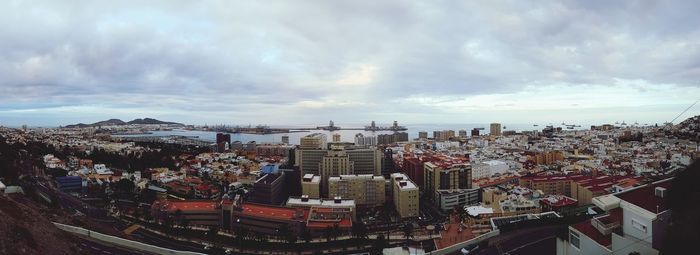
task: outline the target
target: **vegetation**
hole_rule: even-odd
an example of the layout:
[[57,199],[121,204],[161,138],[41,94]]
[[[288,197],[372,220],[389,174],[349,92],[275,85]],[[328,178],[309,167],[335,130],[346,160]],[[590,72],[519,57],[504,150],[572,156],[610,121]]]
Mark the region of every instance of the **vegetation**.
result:
[[698,159],[684,170],[678,173],[673,181],[672,186],[669,190],[669,196],[667,202],[668,208],[672,211],[670,223],[664,241],[660,254],[685,254],[689,251],[696,250],[695,244],[700,243],[700,231],[697,230],[700,225],[700,206],[697,202],[700,198],[700,185],[695,184],[700,178],[700,159]]

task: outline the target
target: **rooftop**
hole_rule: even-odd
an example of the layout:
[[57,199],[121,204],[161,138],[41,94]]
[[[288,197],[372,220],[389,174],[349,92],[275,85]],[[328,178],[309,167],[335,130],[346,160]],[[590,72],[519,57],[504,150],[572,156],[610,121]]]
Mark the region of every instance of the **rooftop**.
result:
[[[612,244],[612,236],[609,234],[604,234],[591,223],[596,219],[590,219],[583,222],[576,224],[571,227],[603,246],[608,247]],[[605,219],[601,221],[605,224],[621,221],[622,217],[622,211],[619,207],[610,211],[608,215],[603,217],[599,217],[599,219]]]
[[[391,175],[391,179],[396,180],[395,185],[399,185],[399,189],[403,190],[412,189],[417,189],[417,185],[412,181],[411,181],[409,177],[403,173],[392,173]],[[401,178],[398,181],[397,178]]]
[[665,201],[666,199],[659,196],[655,195],[656,188],[661,187],[667,190],[671,188],[671,179],[668,179],[660,181],[621,193],[615,194],[620,199],[633,204],[653,213],[659,213],[667,210]]
[[541,203],[545,204],[551,207],[561,207],[573,205],[575,205],[579,202],[577,200],[566,196],[560,195],[550,195],[540,200],[540,204]]
[[194,211],[201,211],[203,210],[212,211],[216,210],[217,202],[209,201],[183,201],[170,200],[163,202],[163,208],[170,212],[174,212],[178,210],[183,212]]
[[301,209],[295,209],[283,207],[270,206],[254,204],[242,204],[241,206],[243,214],[259,217],[272,218],[288,220],[293,220],[300,215],[296,213]]
[[308,198],[308,201],[302,201],[302,197],[290,197],[287,201],[286,206],[312,206],[335,207],[355,207],[355,201],[352,199],[340,199],[338,204],[335,199]]

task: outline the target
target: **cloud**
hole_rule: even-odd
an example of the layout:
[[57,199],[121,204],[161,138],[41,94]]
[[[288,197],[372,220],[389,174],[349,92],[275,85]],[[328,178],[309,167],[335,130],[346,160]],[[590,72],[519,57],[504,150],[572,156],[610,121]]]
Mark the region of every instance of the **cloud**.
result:
[[[69,115],[57,109],[74,109],[74,116],[95,116],[111,111],[135,115],[150,112],[194,122],[248,123],[265,120],[314,122],[334,118],[405,118],[402,122],[419,121],[429,118],[439,121],[452,121],[455,107],[459,113],[486,119],[483,113],[462,111],[486,106],[516,110],[558,107],[562,109],[584,108],[591,103],[576,99],[627,98],[627,91],[644,99],[634,99],[636,107],[680,105],[693,101],[691,94],[698,88],[700,75],[700,4],[683,1],[610,1],[516,2],[491,1],[487,3],[457,2],[354,1],[348,2],[313,1],[268,3],[217,1],[204,3],[185,1],[116,2],[68,1],[39,2],[31,1],[11,1],[0,10],[0,123],[13,111],[32,110],[27,120],[42,123],[42,118],[49,114]],[[544,98],[530,91],[545,93],[544,100],[524,100],[528,98]],[[650,118],[662,118],[656,111],[650,111]],[[605,107],[632,107],[627,104],[614,104]],[[517,102],[492,102],[504,98]],[[571,101],[560,105],[550,102]],[[583,116],[584,112],[568,111]]]

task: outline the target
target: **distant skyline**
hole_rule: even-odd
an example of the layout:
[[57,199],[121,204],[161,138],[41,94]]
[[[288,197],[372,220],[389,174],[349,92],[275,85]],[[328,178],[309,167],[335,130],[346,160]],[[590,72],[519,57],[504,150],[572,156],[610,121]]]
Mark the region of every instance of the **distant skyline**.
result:
[[[0,126],[55,126],[117,118],[125,120],[148,117],[191,124],[325,124],[330,120],[340,123],[390,122],[396,120],[403,124],[514,123],[612,123],[619,121],[659,124],[672,119],[700,97],[700,2],[678,1],[568,1],[557,2],[523,1],[454,2],[364,1],[91,1],[7,1],[0,10]],[[697,104],[675,122],[700,114]]]

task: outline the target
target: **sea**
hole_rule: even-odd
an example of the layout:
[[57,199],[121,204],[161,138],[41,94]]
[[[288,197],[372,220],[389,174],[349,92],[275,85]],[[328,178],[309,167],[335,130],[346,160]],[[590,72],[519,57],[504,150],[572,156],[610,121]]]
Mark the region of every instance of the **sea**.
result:
[[[314,133],[321,133],[326,134],[329,142],[334,134],[340,134],[342,142],[354,142],[354,138],[356,134],[360,133],[366,136],[376,136],[380,134],[392,134],[394,131],[375,131],[353,130],[337,130],[333,131],[323,130],[311,130],[309,131],[294,131],[290,133],[258,134],[231,133],[231,140],[246,143],[253,141],[257,143],[281,143],[283,136],[289,136],[289,143],[295,145],[299,143],[301,137]],[[409,139],[413,139],[418,138],[418,132],[424,131],[428,133],[428,137],[432,137],[432,131],[450,130],[454,130],[457,136],[459,130],[466,130],[469,137],[472,128],[483,128],[479,134],[489,134],[490,124],[418,124],[416,125],[406,125],[407,130],[402,132],[409,133]],[[208,142],[215,142],[217,132],[207,131],[174,129],[170,131],[152,131],[147,134],[119,135],[114,135],[120,137],[138,137],[161,136],[186,136]],[[518,132],[536,130],[540,131],[549,125],[556,127],[561,127],[567,130],[565,126],[548,123],[546,124],[501,124],[504,131],[513,130]],[[576,127],[572,130],[590,129],[590,125],[580,125],[580,127]],[[288,126],[284,128],[294,128],[294,126]],[[348,126],[351,127],[362,127],[360,126]],[[342,124],[337,126],[343,127]],[[269,126],[275,128],[275,126]]]

